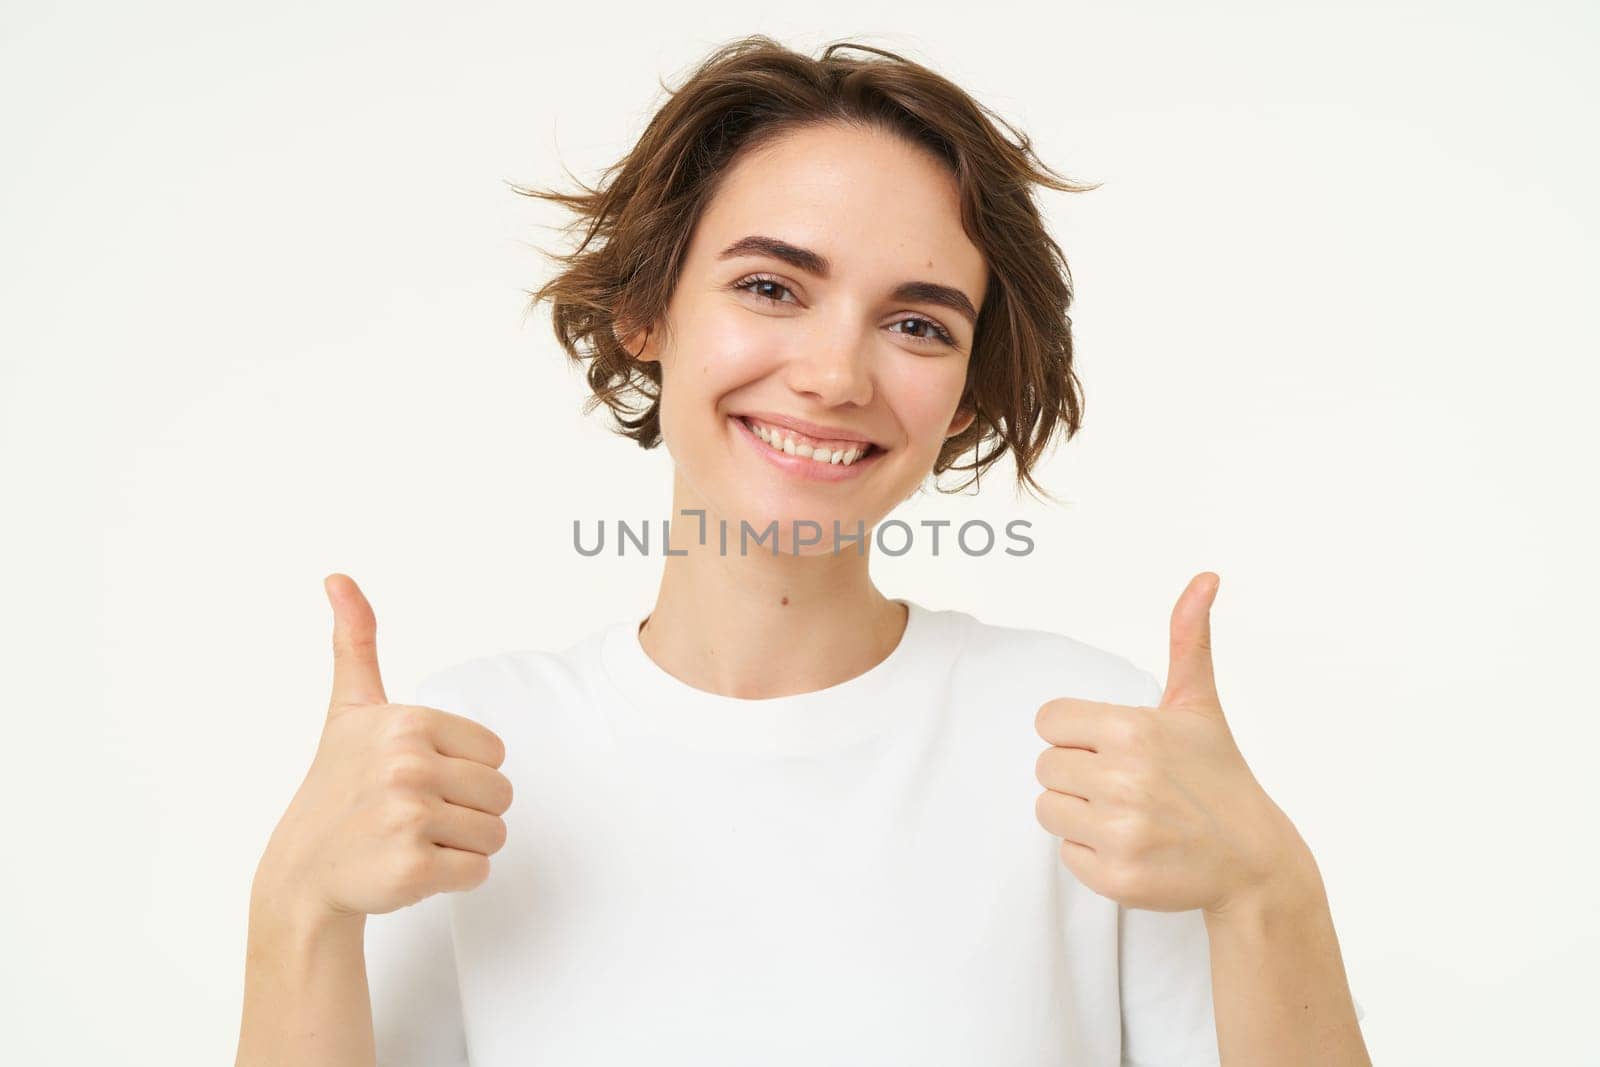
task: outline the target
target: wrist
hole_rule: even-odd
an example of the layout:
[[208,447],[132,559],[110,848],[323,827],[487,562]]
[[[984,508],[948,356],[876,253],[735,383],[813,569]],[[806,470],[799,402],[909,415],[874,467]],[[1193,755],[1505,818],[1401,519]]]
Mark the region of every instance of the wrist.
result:
[[1240,888],[1215,906],[1204,909],[1207,926],[1218,929],[1235,926],[1257,930],[1264,925],[1303,918],[1328,908],[1325,886],[1311,850],[1296,836],[1295,841],[1280,852],[1263,879]]
[[315,907],[296,900],[252,900],[247,939],[247,960],[271,961],[269,965],[299,979],[314,973],[330,961],[365,954],[365,915],[342,916],[331,913],[326,907]]
[[258,867],[250,889],[249,922],[252,931],[303,944],[338,936],[345,931],[364,932],[366,914],[337,911],[317,894],[307,890],[305,880],[275,861],[269,851]]

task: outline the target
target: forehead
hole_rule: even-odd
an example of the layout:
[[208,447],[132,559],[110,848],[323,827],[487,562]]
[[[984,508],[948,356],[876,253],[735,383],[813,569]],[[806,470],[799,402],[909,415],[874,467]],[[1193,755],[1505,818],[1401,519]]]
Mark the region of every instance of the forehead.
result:
[[691,246],[690,258],[709,263],[730,242],[748,234],[765,234],[821,253],[833,264],[836,277],[897,282],[909,276],[956,285],[980,302],[987,270],[983,256],[961,227],[957,180],[931,152],[890,133],[835,126],[816,126],[794,131],[737,157],[702,217]]

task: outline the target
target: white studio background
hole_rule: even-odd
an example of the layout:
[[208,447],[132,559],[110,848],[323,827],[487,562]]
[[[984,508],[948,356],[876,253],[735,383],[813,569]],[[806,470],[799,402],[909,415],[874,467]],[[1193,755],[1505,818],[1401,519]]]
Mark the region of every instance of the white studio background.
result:
[[668,84],[724,39],[762,31],[811,54],[846,36],[928,61],[1029,133],[1045,161],[1102,189],[1042,199],[1073,269],[1086,427],[1044,470],[1063,507],[1018,501],[999,467],[980,494],[914,501],[898,517],[1033,521],[1034,555],[878,558],[883,589],[1000,623],[1068,632],[1165,675],[1168,613],[1190,576],[1210,568],[1223,577],[1213,618],[1219,686],[1245,755],[1318,854],[1373,1056],[1384,1064],[1600,1063],[1590,1016],[1600,927],[1589,771],[1596,745],[1595,366],[1597,9],[1577,3],[911,5],[829,1],[796,8],[726,2],[639,8],[350,4],[8,4],[0,18],[0,452],[3,675],[8,691],[7,1062],[230,1063],[237,1043],[249,883],[263,845],[310,763],[328,698],[331,617],[320,580],[337,569],[357,577],[375,605],[390,699],[449,662],[517,647],[552,647],[652,603],[660,557],[582,559],[571,548],[571,521],[665,516],[670,462],[608,432],[554,342],[546,310],[523,314],[561,217],[505,184],[566,185],[563,164],[587,181],[629,145]]

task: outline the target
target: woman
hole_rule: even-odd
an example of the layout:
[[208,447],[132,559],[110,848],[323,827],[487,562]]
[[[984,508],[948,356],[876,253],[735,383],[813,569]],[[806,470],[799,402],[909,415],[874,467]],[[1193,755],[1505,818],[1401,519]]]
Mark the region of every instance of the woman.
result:
[[807,58],[757,36],[720,48],[678,89],[601,187],[574,195],[532,192],[570,207],[587,233],[537,299],[551,301],[556,332],[624,433],[674,458],[674,522],[654,610],[552,651],[487,656],[432,674],[409,705],[389,704],[377,667],[373,611],[348,577],[327,579],[335,616],[335,690],[321,747],[256,872],[240,1063],[505,1064],[519,1063],[1368,1064],[1315,861],[1292,825],[1254,780],[1227,731],[1210,671],[1208,621],[1217,576],[1198,575],[1176,605],[1166,688],[1122,658],[1056,634],[996,626],[880,593],[868,574],[873,527],[933,474],[984,470],[1008,453],[1023,486],[1054,433],[1075,433],[1082,404],[1072,366],[1069,273],[1032,203],[1030,185],[1074,191],[952,83],[891,54]]

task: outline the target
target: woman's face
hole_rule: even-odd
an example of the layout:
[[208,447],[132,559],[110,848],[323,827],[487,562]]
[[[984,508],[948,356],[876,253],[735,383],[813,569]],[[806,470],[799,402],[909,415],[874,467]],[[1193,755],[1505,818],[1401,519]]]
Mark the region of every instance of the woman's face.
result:
[[727,520],[729,553],[736,552],[741,518],[758,533],[776,520],[783,554],[796,551],[790,535],[797,520],[817,522],[822,538],[813,546],[803,544],[817,528],[802,529],[801,554],[830,552],[835,521],[844,536],[870,529],[925,480],[946,438],[970,425],[971,413],[957,412],[987,281],[986,261],[961,228],[956,180],[927,151],[888,134],[820,125],[794,132],[736,160],[698,223],[667,313],[671,337],[653,330],[642,354],[638,335],[623,340],[641,358],[662,363],[662,437],[677,467],[676,508],[705,507],[712,538],[717,520]]

